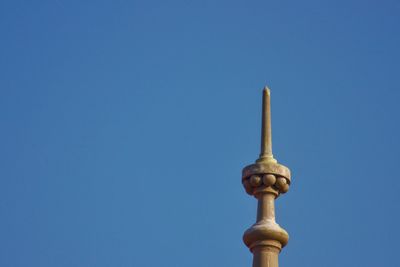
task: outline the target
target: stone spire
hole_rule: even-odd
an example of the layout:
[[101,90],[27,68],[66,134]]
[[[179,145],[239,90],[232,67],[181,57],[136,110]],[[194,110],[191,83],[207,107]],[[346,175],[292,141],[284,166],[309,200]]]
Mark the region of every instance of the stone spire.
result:
[[276,223],[275,218],[275,199],[288,191],[291,180],[290,171],[287,167],[277,163],[272,154],[271,118],[270,105],[270,91],[266,86],[263,92],[262,123],[261,146],[261,153],[255,164],[250,165],[245,167],[242,172],[242,183],[247,193],[253,196],[258,200],[257,217],[257,221],[244,233],[243,238],[244,242],[253,254],[253,267],[278,267],[278,255],[283,247],[288,243],[289,236],[287,232]]

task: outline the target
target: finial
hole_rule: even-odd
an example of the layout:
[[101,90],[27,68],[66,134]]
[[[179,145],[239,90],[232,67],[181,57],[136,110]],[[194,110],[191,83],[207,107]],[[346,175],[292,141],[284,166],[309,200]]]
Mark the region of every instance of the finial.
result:
[[262,120],[261,143],[261,152],[258,160],[256,161],[259,162],[272,161],[276,162],[277,161],[273,158],[272,149],[272,144],[271,121],[270,98],[270,90],[266,85],[263,91],[262,115]]
[[243,235],[243,241],[253,254],[253,267],[278,267],[278,255],[283,247],[288,243],[289,236],[287,232],[276,223],[275,214],[275,199],[288,191],[291,183],[291,177],[290,170],[277,162],[272,155],[270,91],[266,86],[263,91],[262,118],[261,145],[261,152],[259,157],[255,163],[247,166],[242,171],[242,183],[247,193],[253,196],[258,200],[257,215],[256,223],[251,226]]

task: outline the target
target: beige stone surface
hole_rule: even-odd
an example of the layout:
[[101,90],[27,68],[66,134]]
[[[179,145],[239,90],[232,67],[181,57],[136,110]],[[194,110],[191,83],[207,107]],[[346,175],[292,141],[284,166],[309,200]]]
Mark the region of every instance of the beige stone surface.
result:
[[278,163],[272,153],[271,111],[270,96],[270,91],[266,86],[263,92],[262,119],[261,148],[261,153],[255,164],[247,165],[242,172],[242,183],[247,193],[255,197],[258,202],[256,223],[246,230],[243,236],[243,241],[253,254],[253,267],[278,267],[278,256],[282,248],[288,243],[289,237],[288,233],[276,223],[275,214],[275,199],[289,190],[291,179],[291,174],[288,168]]

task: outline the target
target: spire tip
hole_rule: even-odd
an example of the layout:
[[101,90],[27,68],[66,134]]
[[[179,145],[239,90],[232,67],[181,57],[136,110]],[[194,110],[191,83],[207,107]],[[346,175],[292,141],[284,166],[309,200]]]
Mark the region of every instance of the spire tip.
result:
[[266,87],[265,85],[263,92],[262,116],[262,120],[261,141],[261,152],[258,161],[270,160],[274,160],[272,153],[271,127],[271,123],[270,100],[270,90],[267,85]]

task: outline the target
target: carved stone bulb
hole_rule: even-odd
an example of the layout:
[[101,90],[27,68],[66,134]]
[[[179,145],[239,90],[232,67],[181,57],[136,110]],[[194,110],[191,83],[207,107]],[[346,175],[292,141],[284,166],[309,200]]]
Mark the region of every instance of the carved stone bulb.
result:
[[262,180],[260,176],[256,175],[252,175],[250,178],[250,183],[253,187],[257,187],[261,185],[262,184]]
[[263,181],[264,185],[268,187],[269,186],[271,186],[275,184],[276,180],[275,176],[272,174],[265,174],[263,177]]

